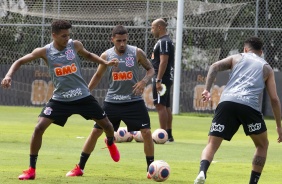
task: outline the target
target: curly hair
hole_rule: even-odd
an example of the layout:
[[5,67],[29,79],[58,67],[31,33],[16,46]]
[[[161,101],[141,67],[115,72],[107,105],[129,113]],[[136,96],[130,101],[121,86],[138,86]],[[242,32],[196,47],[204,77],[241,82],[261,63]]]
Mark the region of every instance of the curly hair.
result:
[[57,33],[61,31],[59,30],[65,29],[69,29],[73,26],[67,21],[63,20],[56,20],[54,21],[53,21],[51,25],[51,29],[52,33]]

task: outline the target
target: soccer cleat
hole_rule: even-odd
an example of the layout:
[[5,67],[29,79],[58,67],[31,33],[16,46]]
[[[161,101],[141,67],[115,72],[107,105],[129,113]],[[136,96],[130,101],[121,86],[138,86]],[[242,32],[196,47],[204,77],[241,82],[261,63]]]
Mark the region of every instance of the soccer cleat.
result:
[[68,177],[78,176],[82,176],[84,173],[84,172],[81,168],[80,170],[80,166],[78,165],[76,165],[74,169],[68,172],[66,175]]
[[107,146],[111,156],[114,161],[117,162],[120,160],[120,154],[116,145],[115,144],[114,142],[113,144],[109,146],[107,143],[107,139],[105,139],[105,142]]
[[171,138],[168,138],[167,142],[174,142],[174,138],[173,137],[169,137]]
[[204,184],[206,179],[205,180],[205,175],[203,171],[200,171],[199,175],[197,177],[194,182],[194,184]]
[[147,172],[147,179],[151,179],[151,174],[150,176],[149,172]]
[[35,174],[35,169],[31,167],[30,166],[28,170],[24,170],[23,173],[24,174],[22,174],[17,178],[20,180],[31,180],[35,179],[36,173]]

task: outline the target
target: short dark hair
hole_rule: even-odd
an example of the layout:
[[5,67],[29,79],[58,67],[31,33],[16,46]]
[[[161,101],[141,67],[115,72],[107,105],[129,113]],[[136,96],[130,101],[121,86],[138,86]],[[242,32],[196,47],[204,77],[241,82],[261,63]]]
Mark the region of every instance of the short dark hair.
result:
[[258,50],[256,51],[262,50],[263,46],[263,41],[259,38],[255,36],[251,37],[246,40],[245,40],[244,44],[246,44],[250,47],[252,48],[250,49]]
[[125,35],[123,34],[128,34],[128,33],[127,29],[123,26],[122,25],[118,25],[114,27],[112,31],[112,36],[113,38],[116,34]]
[[65,29],[69,29],[73,26],[67,21],[63,20],[57,20],[53,21],[51,25],[51,29],[52,33],[58,33],[60,30]]

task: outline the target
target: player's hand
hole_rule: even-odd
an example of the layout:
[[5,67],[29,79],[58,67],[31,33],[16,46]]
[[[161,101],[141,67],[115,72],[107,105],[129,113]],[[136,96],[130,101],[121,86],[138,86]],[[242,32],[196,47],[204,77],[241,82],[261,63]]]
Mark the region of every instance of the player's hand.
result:
[[111,59],[109,62],[108,61],[106,65],[109,66],[113,66],[117,67],[119,63],[119,60],[116,58]]
[[136,95],[142,95],[144,91],[145,86],[146,88],[146,83],[142,80],[140,81],[133,86],[133,93]]
[[4,88],[9,88],[11,85],[11,81],[12,81],[11,77],[5,76],[5,77],[1,82],[1,86]]
[[157,82],[156,85],[156,89],[158,93],[162,91],[163,88],[160,82]]
[[211,99],[211,95],[209,91],[205,90],[202,92],[202,97],[204,102],[210,101]]
[[278,138],[277,141],[278,143],[282,142],[282,128],[281,127],[277,127],[276,129],[278,134]]

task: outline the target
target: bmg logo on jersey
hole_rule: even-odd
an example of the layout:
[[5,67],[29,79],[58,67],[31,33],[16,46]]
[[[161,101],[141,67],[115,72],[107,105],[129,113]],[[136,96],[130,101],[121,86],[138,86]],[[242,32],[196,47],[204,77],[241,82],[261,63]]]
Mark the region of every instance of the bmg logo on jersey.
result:
[[120,81],[131,80],[133,77],[133,73],[130,71],[126,72],[112,72],[112,77],[113,81]]
[[223,131],[225,127],[225,126],[220,124],[216,124],[216,121],[214,124],[213,122],[210,128],[210,132],[223,132]]
[[74,62],[73,64],[60,67],[58,67],[54,68],[55,75],[59,77],[62,76],[68,75],[76,72],[77,70],[77,68]]
[[254,124],[250,124],[248,125],[249,131],[250,132],[254,132],[261,129],[261,123],[252,123]]

